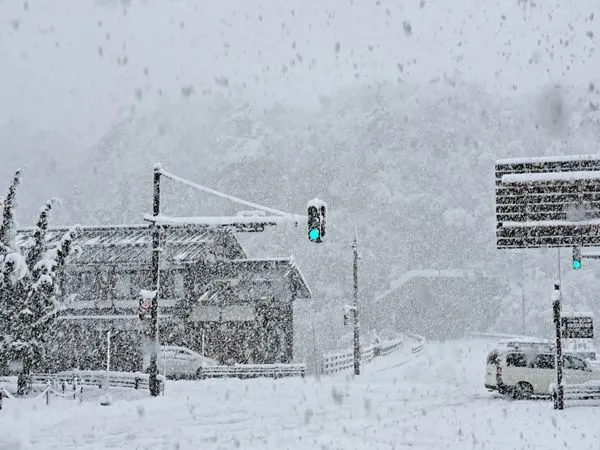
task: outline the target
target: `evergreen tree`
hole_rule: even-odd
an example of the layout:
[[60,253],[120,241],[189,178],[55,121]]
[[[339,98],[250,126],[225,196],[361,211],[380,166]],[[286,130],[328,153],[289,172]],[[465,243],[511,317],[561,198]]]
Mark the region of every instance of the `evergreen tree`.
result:
[[3,218],[0,228],[0,353],[22,363],[22,369],[18,381],[18,393],[24,393],[29,375],[33,369],[40,367],[44,357],[45,349],[55,330],[54,323],[60,309],[60,305],[57,296],[67,259],[73,248],[73,240],[79,228],[74,227],[62,236],[61,240],[53,248],[47,249],[46,235],[50,210],[56,204],[53,200],[46,203],[41,210],[31,245],[26,254],[22,254],[16,242],[16,233],[13,216],[15,206],[16,190],[20,177],[20,171],[16,171],[4,203]]

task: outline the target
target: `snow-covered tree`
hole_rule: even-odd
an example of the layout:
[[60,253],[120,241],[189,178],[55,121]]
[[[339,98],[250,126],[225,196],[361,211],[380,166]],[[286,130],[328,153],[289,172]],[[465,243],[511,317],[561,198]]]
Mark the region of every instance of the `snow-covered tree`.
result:
[[52,338],[55,320],[60,308],[57,296],[66,261],[73,248],[73,239],[78,230],[77,226],[70,229],[53,248],[47,249],[46,233],[48,228],[48,216],[56,201],[48,201],[41,209],[32,243],[24,255],[16,243],[16,232],[13,215],[16,204],[16,189],[20,180],[20,171],[17,171],[9,188],[7,196],[3,204],[2,221],[0,228],[0,354],[22,363],[22,369],[18,381],[18,393],[23,394],[31,370],[41,365],[48,340]]

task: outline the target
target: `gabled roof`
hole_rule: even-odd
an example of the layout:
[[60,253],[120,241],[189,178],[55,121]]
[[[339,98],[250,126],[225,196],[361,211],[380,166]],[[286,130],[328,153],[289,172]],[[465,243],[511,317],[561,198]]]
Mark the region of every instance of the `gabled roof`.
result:
[[[161,261],[173,265],[193,265],[200,263],[211,279],[231,280],[235,279],[239,286],[238,291],[249,293],[258,289],[261,282],[283,280],[288,283],[292,292],[296,298],[311,298],[312,294],[305,279],[292,258],[248,259],[231,230],[227,228],[209,229],[181,226],[169,226],[168,230],[163,231]],[[147,223],[141,225],[83,226],[73,242],[81,248],[80,254],[71,258],[69,264],[73,266],[114,265],[140,265],[151,264],[151,240],[150,227]],[[17,245],[25,250],[33,245],[33,237],[36,227],[17,229]],[[56,245],[69,228],[65,227],[50,227],[46,235],[47,242],[49,247]]]
[[[132,264],[136,265],[149,264],[151,259],[151,240],[150,227],[147,223],[139,225],[91,226],[84,226],[73,242],[82,249],[78,256],[71,259],[70,264],[77,265],[112,264]],[[161,260],[173,264],[197,262],[207,259],[227,259],[246,256],[244,252],[231,230],[225,229],[203,229],[174,226],[163,232]],[[17,229],[17,245],[25,250],[33,244],[33,237],[36,227]],[[49,247],[56,245],[69,227],[50,227],[46,236]]]
[[[313,297],[310,289],[304,277],[292,258],[271,258],[265,259],[254,258],[250,259],[238,259],[226,261],[220,261],[211,268],[210,272],[214,280],[235,280],[233,283],[238,285],[238,291],[252,291],[252,284],[258,285],[262,282],[268,281],[285,280],[289,285],[292,292],[296,298],[303,298],[307,299]],[[254,289],[259,289],[255,286]]]

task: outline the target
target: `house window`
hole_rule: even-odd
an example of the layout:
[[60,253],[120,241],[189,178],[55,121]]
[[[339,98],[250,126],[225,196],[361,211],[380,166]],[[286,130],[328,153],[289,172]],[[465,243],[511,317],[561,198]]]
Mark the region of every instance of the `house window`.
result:
[[174,296],[178,298],[181,298],[185,296],[184,279],[183,274],[179,272],[175,272],[173,282]]
[[117,274],[116,279],[115,292],[117,297],[129,297],[131,290],[131,274]]
[[95,274],[89,271],[81,272],[80,283],[81,283],[80,287],[82,296],[84,296],[86,300],[95,300],[95,296],[96,296],[99,289],[96,276]]

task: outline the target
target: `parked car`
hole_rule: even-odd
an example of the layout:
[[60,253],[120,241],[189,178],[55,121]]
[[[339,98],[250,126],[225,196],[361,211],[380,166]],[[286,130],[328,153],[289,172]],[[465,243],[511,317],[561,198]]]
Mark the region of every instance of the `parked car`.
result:
[[[556,381],[555,358],[554,353],[530,349],[526,351],[503,349],[496,349],[488,354],[486,363],[485,386],[490,391],[497,391],[502,394],[508,394],[516,398],[528,398],[533,395],[540,396],[549,396],[549,385]],[[600,380],[600,371],[592,368],[584,359],[572,354],[563,354],[563,375],[565,384],[578,384],[593,380]]]
[[[217,366],[218,362],[208,357],[204,357],[200,354],[186,347],[174,346],[162,346],[158,356],[158,372],[169,378],[195,378],[198,374],[200,368],[208,366]],[[144,359],[143,368],[144,372],[148,372],[150,361],[150,354],[145,354]]]

